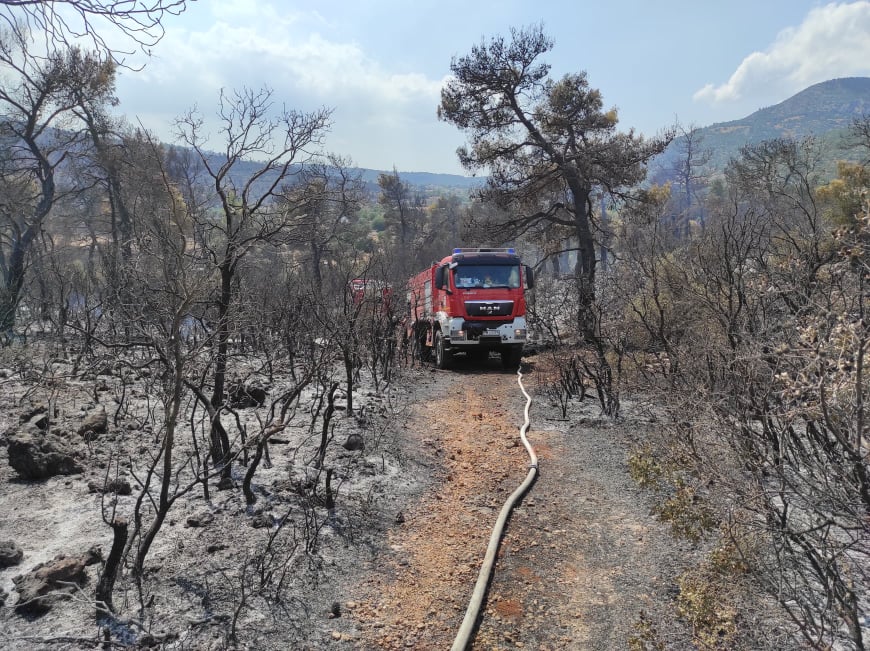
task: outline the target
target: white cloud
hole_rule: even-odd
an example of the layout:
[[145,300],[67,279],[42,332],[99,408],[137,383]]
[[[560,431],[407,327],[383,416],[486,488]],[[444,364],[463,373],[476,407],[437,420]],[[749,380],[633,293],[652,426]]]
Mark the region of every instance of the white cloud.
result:
[[795,92],[815,83],[838,77],[870,75],[870,1],[861,0],[853,3],[832,3],[810,11],[800,26],[786,29],[779,33],[774,43],[764,52],[754,52],[745,58],[727,81],[721,85],[707,84],[693,95],[694,100],[717,104],[736,101],[750,96],[771,97]]
[[194,87],[231,88],[243,85],[257,87],[266,84],[277,89],[283,87],[292,90],[294,95],[306,94],[320,103],[352,96],[386,106],[411,103],[420,98],[437,103],[442,81],[417,73],[393,73],[372,59],[355,43],[330,40],[305,28],[305,22],[323,22],[318,15],[287,14],[276,11],[273,6],[254,0],[233,0],[215,5],[221,8],[216,20],[205,29],[168,32],[155,59],[140,73],[142,82],[170,83],[181,77]]
[[[404,139],[405,145],[419,138],[419,133],[437,124],[435,113],[444,79],[432,79],[421,73],[390,70],[390,62],[377,62],[356,42],[342,42],[312,29],[329,29],[321,15],[281,13],[270,4],[252,0],[236,0],[217,4],[210,20],[191,21],[168,31],[156,55],[143,70],[127,77],[121,109],[135,103],[139,119],[168,138],[173,119],[196,105],[205,122],[206,131],[214,132],[220,90],[271,87],[275,104],[306,112],[322,106],[336,108],[328,147],[349,147],[339,153],[373,158],[385,154],[391,139]],[[398,160],[400,168],[414,163]],[[408,149],[392,144],[395,152]]]

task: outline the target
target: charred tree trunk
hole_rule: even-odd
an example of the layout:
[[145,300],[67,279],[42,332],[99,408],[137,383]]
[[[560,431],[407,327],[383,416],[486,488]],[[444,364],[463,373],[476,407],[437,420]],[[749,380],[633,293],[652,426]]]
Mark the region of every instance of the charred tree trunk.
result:
[[602,409],[607,416],[618,417],[619,409],[618,389],[614,385],[613,372],[607,356],[608,347],[601,331],[601,315],[595,288],[597,262],[596,257],[596,242],[591,230],[592,202],[590,189],[582,184],[578,179],[569,179],[574,201],[574,214],[575,232],[578,239],[578,257],[575,269],[575,279],[578,297],[578,306],[577,319],[578,329],[585,342],[592,347],[596,360],[596,368],[593,376]]
[[98,610],[102,606],[114,613],[112,594],[128,538],[128,521],[124,518],[117,518],[112,521],[111,526],[113,533],[113,543],[104,568],[96,589],[96,598]]
[[329,428],[335,409],[335,394],[340,384],[334,381],[330,387],[327,394],[327,406],[324,412],[321,433],[321,440],[318,452],[317,461],[317,467],[322,469],[325,459],[329,436]]
[[173,466],[174,454],[174,440],[182,401],[184,384],[182,353],[176,324],[172,345],[173,371],[174,375],[171,393],[166,404],[165,433],[161,450],[162,458],[162,472],[159,496],[155,504],[154,520],[142,538],[134,564],[134,574],[141,577],[145,559],[170,509],[180,494],[170,494],[170,489],[175,474]]
[[41,190],[41,197],[34,210],[32,219],[28,222],[22,218],[23,225],[12,223],[13,229],[11,250],[4,275],[2,289],[0,289],[0,332],[11,332],[14,328],[17,308],[25,277],[26,261],[32,245],[42,226],[44,220],[53,205],[55,194],[54,170],[46,158],[40,154],[35,142],[29,143],[31,151],[37,156]]
[[249,506],[255,503],[256,497],[251,488],[251,484],[255,473],[264,454],[268,454],[268,443],[271,436],[283,430],[285,425],[282,421],[267,427],[258,439],[253,457],[243,479],[242,488],[246,503]]
[[211,401],[211,405],[214,410],[211,426],[211,452],[214,465],[222,468],[225,478],[230,475],[230,457],[231,453],[229,437],[225,429],[220,422],[220,412],[225,400],[225,392],[230,328],[229,314],[232,297],[232,282],[234,271],[234,265],[228,255],[226,260],[220,265],[221,285],[218,306],[218,315],[217,348],[215,360],[214,386]]

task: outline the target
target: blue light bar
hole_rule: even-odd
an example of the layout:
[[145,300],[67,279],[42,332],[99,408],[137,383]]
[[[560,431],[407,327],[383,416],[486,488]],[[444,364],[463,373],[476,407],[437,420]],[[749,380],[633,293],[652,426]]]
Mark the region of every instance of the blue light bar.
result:
[[516,248],[500,248],[478,247],[473,248],[453,248],[453,254],[478,253],[506,253],[512,255],[516,255]]

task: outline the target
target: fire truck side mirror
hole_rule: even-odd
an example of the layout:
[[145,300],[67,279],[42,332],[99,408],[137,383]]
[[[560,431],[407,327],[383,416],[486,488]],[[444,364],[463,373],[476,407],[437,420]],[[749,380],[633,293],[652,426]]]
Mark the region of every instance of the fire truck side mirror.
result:
[[534,273],[532,268],[528,265],[524,265],[524,272],[526,283],[526,287],[531,290],[534,286]]
[[435,276],[434,283],[436,288],[441,289],[447,289],[447,279],[446,275],[447,267],[445,266],[439,266],[435,271]]

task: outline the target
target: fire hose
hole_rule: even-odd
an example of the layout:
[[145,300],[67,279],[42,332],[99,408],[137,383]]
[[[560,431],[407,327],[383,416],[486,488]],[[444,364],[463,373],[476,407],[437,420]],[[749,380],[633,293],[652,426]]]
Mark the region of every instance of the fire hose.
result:
[[470,640],[485,596],[507,520],[515,505],[530,488],[537,475],[538,465],[536,453],[528,441],[526,434],[530,426],[529,410],[532,402],[531,396],[526,392],[522,382],[522,372],[518,371],[518,384],[527,401],[524,410],[524,422],[520,430],[520,438],[530,458],[529,470],[525,479],[508,498],[502,508],[493,529],[482,565],[463,620],[450,651],[465,651]]

